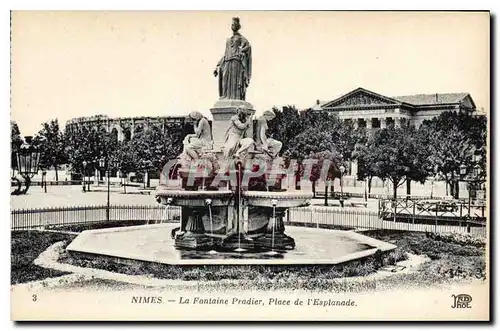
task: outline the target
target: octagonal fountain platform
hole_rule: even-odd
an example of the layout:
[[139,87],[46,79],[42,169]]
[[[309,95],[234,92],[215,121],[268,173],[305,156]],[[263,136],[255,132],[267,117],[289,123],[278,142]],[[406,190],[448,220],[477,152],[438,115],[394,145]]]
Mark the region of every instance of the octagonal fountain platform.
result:
[[237,252],[185,250],[176,249],[172,244],[171,233],[179,224],[163,224],[135,226],[83,231],[66,249],[71,255],[89,258],[97,256],[110,258],[116,261],[125,262],[129,260],[174,265],[193,265],[216,264],[223,265],[248,264],[252,265],[275,264],[305,265],[310,264],[338,264],[370,256],[378,250],[385,252],[394,249],[394,245],[371,238],[352,231],[345,231],[291,226],[287,226],[287,232],[296,239],[296,246],[294,250],[281,251],[276,254],[270,255],[266,252]]

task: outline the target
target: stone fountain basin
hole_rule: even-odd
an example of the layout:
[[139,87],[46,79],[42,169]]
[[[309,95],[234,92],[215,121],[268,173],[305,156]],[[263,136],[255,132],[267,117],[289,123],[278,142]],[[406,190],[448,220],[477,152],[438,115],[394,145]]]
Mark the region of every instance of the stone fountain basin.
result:
[[188,191],[180,189],[171,190],[160,186],[156,190],[155,195],[160,198],[162,204],[167,205],[167,199],[171,198],[172,200],[169,205],[191,207],[206,207],[206,199],[211,199],[211,207],[227,206],[234,193],[229,190],[207,191]]
[[308,206],[313,196],[313,192],[299,192],[301,191],[293,192],[278,192],[256,191],[247,191],[243,192],[243,196],[246,200],[249,206],[267,207],[273,207],[273,199],[276,203],[276,208],[291,208],[295,207]]

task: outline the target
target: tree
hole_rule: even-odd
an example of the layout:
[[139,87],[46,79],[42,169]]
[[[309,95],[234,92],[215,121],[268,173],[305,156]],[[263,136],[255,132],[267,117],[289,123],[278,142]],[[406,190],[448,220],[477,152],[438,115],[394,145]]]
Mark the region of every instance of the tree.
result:
[[433,171],[435,176],[439,175],[445,180],[447,187],[447,194],[449,186],[452,197],[458,198],[458,183],[460,179],[460,170],[461,166],[465,166],[469,174],[477,164],[483,169],[483,173],[486,174],[486,150],[487,128],[486,118],[482,116],[474,116],[466,113],[446,112],[431,120],[424,121],[423,125],[419,128],[419,132],[429,154],[429,159],[432,165]]
[[124,187],[124,191],[126,194],[126,179],[129,173],[135,171],[137,168],[137,157],[131,141],[121,141],[123,142],[118,142],[117,147],[113,153],[112,152],[111,161],[116,165],[118,170],[123,174],[125,179]]
[[33,145],[41,152],[39,165],[41,169],[48,169],[52,168],[55,170],[56,180],[58,182],[58,175],[59,165],[67,163],[67,156],[65,148],[65,142],[63,134],[60,129],[59,124],[57,119],[42,124],[42,128],[33,139]]
[[357,161],[358,168],[357,174],[358,180],[366,180],[368,185],[368,194],[372,193],[371,192],[371,186],[373,177],[377,175],[376,160],[376,154],[370,151],[374,144],[374,135],[369,135],[362,141],[360,140],[356,145],[352,154],[353,159]]
[[95,153],[92,149],[92,145],[89,140],[90,140],[90,131],[87,126],[83,126],[76,129],[66,130],[64,134],[64,139],[66,143],[66,147],[65,150],[68,157],[68,161],[71,167],[71,171],[74,173],[79,173],[83,174],[83,161],[90,162],[88,161],[95,157]]
[[[328,175],[332,175],[335,170],[341,161],[341,157],[333,141],[332,136],[329,132],[319,131],[314,127],[312,127],[307,129],[292,139],[289,150],[285,153],[285,157],[298,160],[301,165],[307,160],[316,160],[316,164],[312,166],[311,173],[309,178],[312,182],[313,192],[315,192],[316,181],[321,178],[320,177],[324,162],[329,162],[330,166],[326,170]],[[299,171],[302,177],[304,169],[302,166]]]
[[14,121],[10,121],[11,133],[11,168],[14,169],[18,166],[17,165],[16,152],[19,150],[23,143],[23,139],[21,136],[20,130],[16,122]]
[[[137,170],[149,174],[154,171],[160,171],[167,161],[176,157],[180,154],[182,147],[182,143],[181,130],[168,130],[165,132],[162,131],[161,127],[155,124],[152,124],[135,134],[131,142],[134,156],[136,157],[136,164]],[[145,185],[149,187],[149,180]]]
[[304,130],[304,127],[300,117],[299,111],[293,106],[283,106],[281,110],[275,107],[274,106],[273,110],[276,116],[273,120],[268,123],[268,132],[269,136],[277,140],[282,142],[282,153],[288,151],[291,146],[291,141],[299,134]]
[[364,167],[363,171],[368,175],[375,175],[383,180],[387,179],[391,181],[393,185],[393,198],[397,199],[397,189],[408,179],[414,179],[421,182],[425,181],[427,165],[426,160],[422,158],[423,153],[417,150],[422,147],[417,145],[416,132],[414,127],[394,128],[392,127],[375,131],[373,135],[373,139],[369,139],[366,145],[361,150],[364,156],[358,151],[357,155],[362,161]]
[[64,139],[66,142],[66,151],[69,163],[71,164],[72,171],[82,173],[83,175],[83,161],[87,162],[86,170],[87,174],[97,169],[99,160],[103,158],[109,160],[118,147],[118,141],[116,136],[111,132],[107,132],[104,123],[98,122],[91,127],[87,126],[82,126],[76,129],[69,130],[65,132]]

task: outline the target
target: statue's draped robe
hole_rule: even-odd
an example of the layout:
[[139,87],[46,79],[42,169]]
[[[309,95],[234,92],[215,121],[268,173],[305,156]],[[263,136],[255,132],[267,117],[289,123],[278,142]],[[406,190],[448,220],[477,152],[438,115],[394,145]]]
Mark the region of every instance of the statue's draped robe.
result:
[[217,65],[219,77],[219,95],[221,99],[230,99],[245,100],[246,89],[247,89],[251,76],[251,65],[252,61],[251,54],[251,47],[247,39],[238,33],[236,33],[226,41],[225,53]]

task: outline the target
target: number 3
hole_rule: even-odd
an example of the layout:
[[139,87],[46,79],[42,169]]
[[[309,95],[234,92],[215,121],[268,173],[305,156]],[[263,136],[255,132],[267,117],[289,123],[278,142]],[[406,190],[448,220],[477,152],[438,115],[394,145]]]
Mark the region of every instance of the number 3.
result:
[[32,296],[32,301],[35,302],[37,301],[37,295],[35,294],[33,295]]

